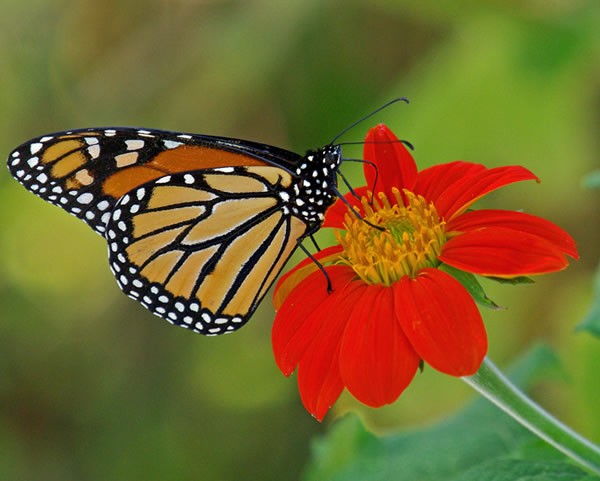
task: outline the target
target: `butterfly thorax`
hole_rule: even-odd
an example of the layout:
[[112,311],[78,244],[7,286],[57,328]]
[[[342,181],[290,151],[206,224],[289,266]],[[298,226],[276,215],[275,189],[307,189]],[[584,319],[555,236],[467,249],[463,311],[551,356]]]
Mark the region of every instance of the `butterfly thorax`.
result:
[[289,202],[291,213],[309,223],[321,223],[324,218],[325,211],[336,200],[337,172],[341,164],[341,148],[337,146],[327,146],[321,149],[307,152],[295,170],[298,181],[293,186]]

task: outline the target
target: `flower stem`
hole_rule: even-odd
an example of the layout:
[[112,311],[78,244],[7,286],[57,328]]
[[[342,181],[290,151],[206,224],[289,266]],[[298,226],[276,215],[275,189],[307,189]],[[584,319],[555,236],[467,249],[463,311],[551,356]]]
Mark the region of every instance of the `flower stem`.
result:
[[479,370],[472,376],[461,378],[469,385],[536,435],[544,440],[563,453],[595,473],[600,474],[600,447],[592,443],[559,421],[525,395],[486,357]]

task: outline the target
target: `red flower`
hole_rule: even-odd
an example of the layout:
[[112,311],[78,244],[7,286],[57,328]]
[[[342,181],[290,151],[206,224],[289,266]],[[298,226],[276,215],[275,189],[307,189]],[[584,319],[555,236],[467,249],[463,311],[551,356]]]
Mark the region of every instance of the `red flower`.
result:
[[487,338],[481,316],[470,293],[457,279],[470,274],[506,278],[548,273],[564,269],[568,263],[565,255],[578,258],[574,240],[559,227],[541,218],[518,212],[499,210],[467,211],[474,202],[491,191],[517,181],[538,179],[524,167],[511,166],[488,169],[482,165],[459,161],[435,166],[418,172],[411,154],[386,126],[380,125],[368,131],[363,156],[377,167],[365,164],[366,187],[357,189],[360,199],[349,194],[345,198],[364,216],[362,221],[339,200],[327,211],[324,226],[344,229],[336,232],[339,244],[323,250],[315,255],[328,274],[333,290],[329,294],[325,276],[309,258],[280,278],[274,297],[277,313],[271,335],[277,365],[286,376],[297,370],[300,395],[307,410],[320,421],[345,388],[358,400],[370,406],[377,407],[393,402],[410,383],[422,361],[442,372],[454,376],[468,376],[477,371],[487,351]]

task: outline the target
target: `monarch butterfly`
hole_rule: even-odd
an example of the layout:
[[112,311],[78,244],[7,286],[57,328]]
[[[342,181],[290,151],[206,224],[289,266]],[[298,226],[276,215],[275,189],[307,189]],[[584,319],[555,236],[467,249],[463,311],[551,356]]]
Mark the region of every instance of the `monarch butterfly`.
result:
[[336,198],[337,172],[341,163],[341,147],[330,145],[302,156],[276,147],[237,139],[145,129],[111,127],[74,130],[37,137],[21,145],[9,155],[8,166],[11,173],[25,188],[45,200],[62,208],[85,222],[107,240],[111,270],[124,293],[169,322],[206,335],[216,335],[236,330],[246,323],[298,244],[320,227],[326,210]]
[[84,221],[107,241],[110,267],[122,291],[156,315],[171,323],[205,335],[217,335],[237,330],[247,322],[296,247],[320,228],[327,208],[341,195],[337,189],[337,177],[342,160],[340,144],[334,145],[337,139],[354,126],[395,102],[409,100],[397,97],[341,131],[326,147],[306,152],[304,156],[274,146],[231,138],[126,127],[91,128],[60,132],[35,138],[19,146],[9,155],[8,166],[11,173],[26,189]]

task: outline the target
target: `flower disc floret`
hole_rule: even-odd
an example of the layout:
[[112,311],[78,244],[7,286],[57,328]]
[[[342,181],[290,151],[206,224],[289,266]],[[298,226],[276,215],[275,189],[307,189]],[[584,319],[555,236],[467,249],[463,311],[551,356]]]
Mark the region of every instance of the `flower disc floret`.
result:
[[[438,258],[446,238],[444,228],[445,223],[440,218],[434,205],[422,197],[407,190],[403,191],[406,207],[399,189],[392,189],[393,199],[390,201],[384,192],[374,197],[369,193],[361,199],[364,215],[363,220],[350,212],[346,214],[344,224],[345,234],[335,233],[344,250],[341,256],[341,263],[350,266],[364,282],[371,285],[378,284],[389,286],[406,276],[414,278],[420,270],[429,267],[437,267],[439,263]],[[382,227],[381,231],[372,226]]]

